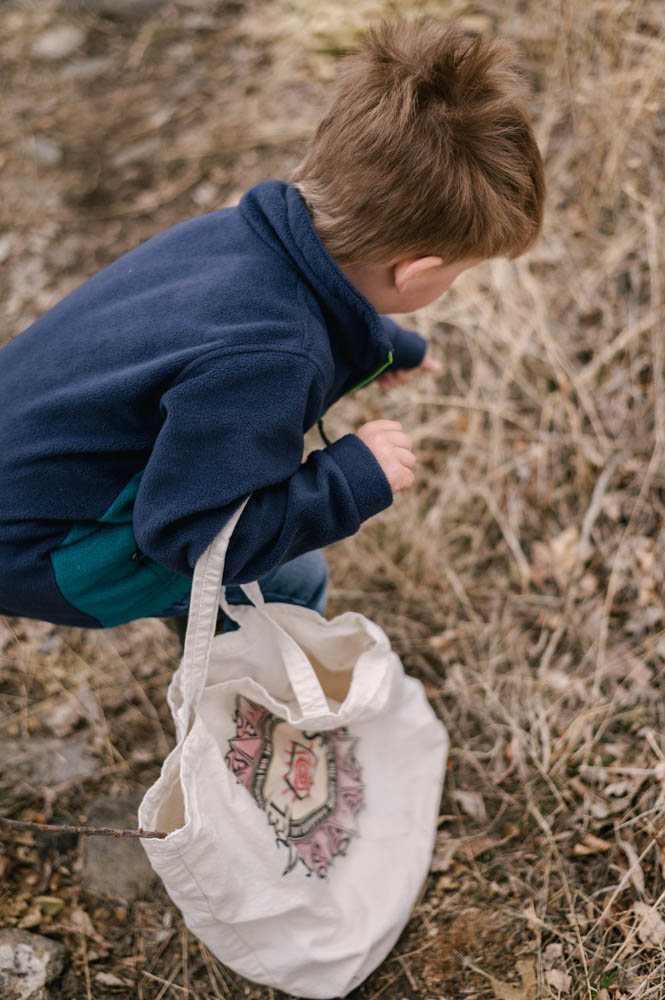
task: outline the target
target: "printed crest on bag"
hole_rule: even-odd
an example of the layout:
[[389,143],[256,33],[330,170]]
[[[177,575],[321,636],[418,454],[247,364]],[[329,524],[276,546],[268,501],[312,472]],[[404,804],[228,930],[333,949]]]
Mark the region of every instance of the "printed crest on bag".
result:
[[354,755],[357,740],[344,728],[323,732],[310,732],[298,730],[263,707],[239,694],[233,719],[236,725],[236,736],[230,739],[226,762],[238,781],[245,786],[266,815],[276,834],[277,843],[287,846],[289,857],[283,874],[288,874],[301,860],[309,873],[325,877],[334,858],[345,854],[352,838],[358,834],[355,818],[364,803],[364,789],[360,767]]

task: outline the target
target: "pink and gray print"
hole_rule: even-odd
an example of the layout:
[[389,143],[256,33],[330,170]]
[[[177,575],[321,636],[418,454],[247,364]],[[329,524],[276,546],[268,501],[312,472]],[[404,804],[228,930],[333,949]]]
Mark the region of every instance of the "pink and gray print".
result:
[[354,755],[357,740],[343,728],[325,732],[310,732],[298,730],[263,707],[242,696],[237,696],[234,718],[237,733],[229,741],[226,763],[239,782],[244,785],[265,813],[276,834],[277,843],[287,847],[289,855],[284,874],[288,874],[301,860],[309,874],[325,877],[335,857],[346,854],[351,839],[358,835],[356,817],[364,803],[364,789],[360,767]]

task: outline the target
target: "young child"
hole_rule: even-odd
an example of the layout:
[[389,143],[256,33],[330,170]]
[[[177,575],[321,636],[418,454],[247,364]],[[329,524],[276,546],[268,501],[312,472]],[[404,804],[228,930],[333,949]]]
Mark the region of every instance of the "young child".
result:
[[112,626],[138,617],[185,614],[194,564],[245,496],[251,496],[227,552],[225,584],[259,580],[268,600],[289,600],[324,609],[326,572],[320,548],[357,531],[362,522],[390,505],[396,492],[412,485],[415,460],[410,439],[396,421],[374,420],[302,460],[304,434],[339,397],[381,374],[392,385],[414,370],[436,370],[422,339],[380,314],[412,312],[439,297],[465,268],[494,256],[516,257],[534,242],[541,225],[544,190],[542,161],[522,102],[520,85],[503,49],[431,19],[384,25],[369,32],[359,52],[342,63],[336,96],[291,184],[268,180],[249,191],[237,206],[181,223],[136,248],[93,277],[0,351],[0,612],[87,627]]

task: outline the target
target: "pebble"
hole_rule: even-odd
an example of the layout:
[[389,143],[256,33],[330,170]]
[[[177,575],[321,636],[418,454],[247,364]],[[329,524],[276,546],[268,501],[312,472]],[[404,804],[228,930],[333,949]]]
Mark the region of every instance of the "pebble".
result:
[[195,188],[191,195],[192,200],[200,207],[205,207],[212,204],[219,195],[219,190],[218,186],[211,182],[203,182]]
[[47,786],[86,776],[93,773],[100,766],[98,761],[88,753],[88,738],[84,736],[65,741],[61,739],[35,737],[25,740],[4,740],[0,770],[6,773],[12,772],[16,781],[25,781],[32,786]]
[[67,953],[62,945],[41,935],[14,928],[0,929],[0,996],[5,1000],[48,1000],[47,984],[60,975],[64,969]]
[[[150,889],[156,877],[138,838],[100,837],[85,837],[82,881],[86,890],[105,895],[116,895],[128,902],[149,897]],[[98,797],[88,811],[86,825],[98,827],[110,827],[118,829],[137,829],[138,823],[137,813],[141,795],[121,798]]]
[[37,38],[32,47],[32,53],[38,58],[48,60],[58,60],[67,58],[83,45],[86,37],[85,32],[80,28],[74,25],[64,25],[48,31]]
[[57,143],[45,136],[41,135],[32,135],[26,141],[26,148],[30,156],[38,163],[45,166],[54,167],[59,165],[63,159],[63,149]]
[[113,60],[109,57],[101,56],[93,57],[75,60],[67,64],[63,71],[64,75],[72,79],[91,79],[105,75],[113,68]]

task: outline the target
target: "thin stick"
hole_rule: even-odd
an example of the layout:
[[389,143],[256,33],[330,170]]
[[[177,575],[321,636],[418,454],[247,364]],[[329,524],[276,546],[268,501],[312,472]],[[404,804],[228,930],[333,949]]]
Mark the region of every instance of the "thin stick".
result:
[[167,837],[167,832],[144,831],[141,827],[137,830],[124,830],[102,827],[92,827],[46,824],[15,820],[0,816],[0,823],[19,829],[40,831],[50,833],[69,833],[93,836],[97,835],[112,836],[117,838],[130,837],[163,839]]

